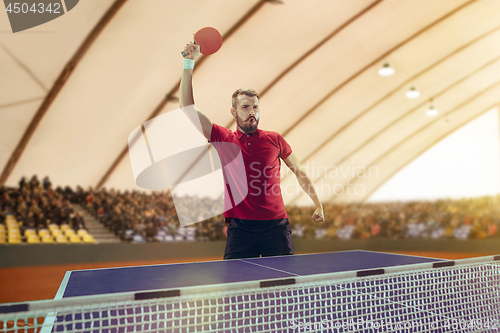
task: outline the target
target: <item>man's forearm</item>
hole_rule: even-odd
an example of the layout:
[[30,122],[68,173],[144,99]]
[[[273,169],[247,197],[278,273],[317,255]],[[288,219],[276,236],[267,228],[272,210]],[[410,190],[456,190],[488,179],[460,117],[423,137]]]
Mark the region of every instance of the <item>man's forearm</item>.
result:
[[179,98],[180,106],[183,107],[187,106],[192,105],[194,104],[194,100],[192,84],[192,80],[193,70],[191,69],[183,69],[183,71],[180,86],[179,94]]
[[316,188],[313,183],[309,176],[307,174],[305,170],[305,169],[301,168],[301,170],[295,174],[299,183],[302,188],[309,196],[314,203],[317,208],[322,207],[322,205],[317,195]]
[[206,115],[195,107],[192,83],[193,70],[194,66],[194,59],[199,51],[199,47],[191,43],[186,46],[185,50],[191,50],[187,57],[193,57],[184,59],[182,76],[179,89],[179,100],[180,106],[186,115],[200,133],[209,141],[211,137],[212,123]]

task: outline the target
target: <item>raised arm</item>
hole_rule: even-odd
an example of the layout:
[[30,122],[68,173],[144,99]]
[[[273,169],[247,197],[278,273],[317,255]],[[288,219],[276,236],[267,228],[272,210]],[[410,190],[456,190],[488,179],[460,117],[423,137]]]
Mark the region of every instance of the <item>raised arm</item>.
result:
[[190,67],[189,60],[192,60],[194,66],[194,61],[200,52],[200,47],[197,45],[191,42],[184,47],[184,59],[189,59],[187,65],[185,60],[185,62],[180,85],[179,98],[180,106],[191,121],[200,132],[209,140],[210,140],[212,128],[212,123],[208,117],[201,111],[195,107],[192,84],[193,69],[185,68]]
[[296,176],[299,183],[302,188],[309,196],[314,203],[316,208],[311,218],[316,222],[323,222],[324,218],[323,207],[317,195],[316,189],[313,182],[308,175],[304,167],[301,166],[300,162],[296,156],[292,153],[284,160],[285,164],[293,171]]

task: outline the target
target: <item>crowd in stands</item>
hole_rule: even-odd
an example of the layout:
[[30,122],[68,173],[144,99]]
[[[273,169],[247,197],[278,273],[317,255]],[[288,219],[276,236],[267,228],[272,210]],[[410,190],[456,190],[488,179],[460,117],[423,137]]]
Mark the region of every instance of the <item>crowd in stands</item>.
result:
[[348,204],[328,205],[324,206],[326,221],[321,224],[314,224],[310,221],[311,209],[305,209],[298,207],[288,207],[289,218],[292,222],[294,236],[300,238],[353,239],[381,238],[396,239],[480,239],[500,236],[499,228],[500,218],[500,195],[456,200],[445,200],[363,204]]
[[[20,235],[24,236],[28,231],[32,231],[62,229],[66,230],[71,229],[76,235],[80,230],[86,231],[85,222],[83,216],[80,212],[76,212],[72,204],[70,193],[71,189],[68,187],[64,190],[59,187],[54,190],[48,175],[41,182],[35,174],[29,181],[24,176],[19,182],[19,188],[7,188],[3,186],[0,187],[0,224],[4,226],[1,230],[5,230],[5,226],[9,220],[11,227],[17,227],[12,232],[19,228]],[[80,235],[87,234],[80,231]]]
[[54,223],[58,225],[66,224],[71,225],[74,230],[86,228],[81,214],[76,213],[68,194],[70,190],[69,187],[64,190],[59,187],[55,190],[52,189],[52,184],[47,176],[40,182],[35,174],[28,182],[24,176],[19,183],[19,188],[8,189],[3,186],[0,189],[0,223],[5,220],[7,215],[14,215],[18,221],[22,222],[23,228],[47,228],[50,223]]
[[[222,216],[217,216],[181,229],[172,197],[168,194],[161,192],[149,194],[136,191],[122,191],[109,190],[105,188],[95,191],[91,188],[86,191],[78,186],[74,194],[76,202],[86,207],[89,212],[123,240],[130,241],[146,241],[151,242],[173,240],[217,240],[224,239],[224,224]],[[209,202],[202,200],[209,210]],[[192,201],[189,197],[180,202]],[[199,209],[204,205],[198,205]]]
[[[119,191],[103,188],[96,190],[90,188],[86,190],[79,186],[74,190],[69,187],[53,189],[48,176],[40,182],[36,175],[28,181],[23,177],[19,183],[19,188],[0,188],[0,224],[5,223],[6,216],[13,215],[21,222],[23,228],[47,228],[48,224],[69,225],[76,231],[85,228],[85,222],[81,214],[73,209],[73,204],[79,204],[124,241],[140,241],[221,240],[226,238],[226,225],[221,214],[204,221],[181,228],[176,212],[174,201],[169,194],[161,192],[146,193],[137,191]],[[318,239],[359,239],[376,238],[399,239],[480,239],[499,236],[500,210],[500,196],[486,196],[486,197],[452,200],[360,204],[330,204],[324,206],[326,221],[322,223],[315,223],[310,219],[314,208],[291,206],[287,210],[295,238]],[[209,200],[187,197],[181,201],[187,204],[196,200],[198,211],[202,208],[206,213],[218,203]],[[177,206],[181,200],[176,200]]]

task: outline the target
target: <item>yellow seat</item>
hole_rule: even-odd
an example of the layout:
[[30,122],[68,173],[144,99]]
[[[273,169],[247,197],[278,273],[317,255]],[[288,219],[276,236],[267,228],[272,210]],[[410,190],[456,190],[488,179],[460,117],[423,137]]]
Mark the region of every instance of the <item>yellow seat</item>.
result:
[[7,230],[7,234],[17,234],[21,235],[21,233],[20,229],[10,228]]
[[40,243],[40,239],[36,234],[32,234],[27,237],[27,243],[32,244],[38,244]]
[[6,218],[7,223],[11,222],[12,221],[17,222],[17,221],[14,215],[7,215]]
[[72,229],[68,229],[64,231],[65,236],[69,238],[73,235],[75,235],[75,231]]
[[40,229],[38,232],[39,237],[42,238],[46,235],[50,235],[50,231],[47,229]]
[[8,222],[6,223],[7,227],[8,228],[19,228],[19,224],[16,222]]
[[33,235],[37,236],[35,235],[37,234],[35,229],[26,229],[24,232],[24,236],[28,238],[29,236]]
[[18,235],[20,237],[21,234],[19,229],[15,229],[11,228],[9,229],[8,230],[8,234],[11,235]]
[[0,232],[1,230],[5,231],[6,229],[5,225],[4,224],[0,224]]
[[95,241],[92,235],[88,234],[87,234],[83,236],[83,242],[86,243],[95,243]]
[[68,243],[68,240],[62,233],[56,236],[56,242],[60,244],[64,244]]
[[20,228],[18,227],[9,226],[7,229],[8,234],[9,233],[11,232],[16,233],[20,233]]
[[71,243],[76,244],[78,244],[82,242],[81,238],[78,235],[74,234],[69,237]]
[[51,230],[52,235],[56,238],[58,237],[56,236],[62,235],[63,235],[63,234],[62,230],[58,229],[53,229],[55,230]]
[[4,230],[0,230],[0,237],[3,235],[4,238],[6,234],[6,231]]
[[10,227],[19,228],[20,224],[15,220],[8,220],[7,219],[6,224],[8,228]]
[[68,224],[67,224],[62,224],[60,228],[63,232],[71,228],[70,227]]
[[0,237],[0,244],[6,244],[6,238],[4,237]]
[[84,236],[88,234],[87,230],[83,229],[79,229],[77,233],[77,235],[83,238]]
[[12,234],[14,235],[9,234],[8,243],[11,244],[21,244],[22,242],[20,236],[21,235]]
[[59,228],[60,227],[56,224],[52,223],[48,225],[49,230],[58,230]]
[[21,238],[21,231],[18,229],[10,229],[7,233],[8,236],[11,237]]
[[47,244],[54,244],[54,238],[48,233],[46,234],[45,234],[41,237],[42,243]]

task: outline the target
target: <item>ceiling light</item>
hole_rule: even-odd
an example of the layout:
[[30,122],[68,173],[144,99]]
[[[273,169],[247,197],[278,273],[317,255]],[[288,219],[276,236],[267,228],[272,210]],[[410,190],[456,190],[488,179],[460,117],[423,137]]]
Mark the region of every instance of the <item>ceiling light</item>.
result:
[[431,105],[429,108],[428,110],[427,108],[426,115],[433,117],[431,116],[436,116],[438,114],[438,110],[435,109],[434,106]]
[[382,68],[378,71],[379,75],[384,76],[389,76],[394,74],[394,69],[390,67],[391,66],[387,63],[385,64],[384,64]]
[[406,95],[407,97],[412,99],[417,98],[421,95],[420,94],[416,89],[417,88],[413,87],[408,91],[407,91]]

